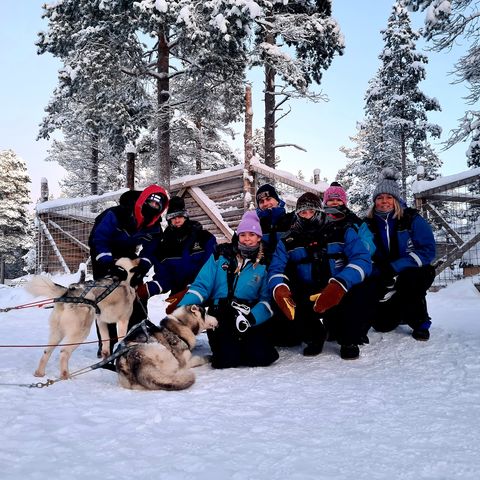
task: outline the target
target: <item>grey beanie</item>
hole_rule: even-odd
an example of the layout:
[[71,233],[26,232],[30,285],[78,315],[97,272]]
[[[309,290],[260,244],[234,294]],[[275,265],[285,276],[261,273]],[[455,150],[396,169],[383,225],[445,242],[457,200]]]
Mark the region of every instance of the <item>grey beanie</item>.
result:
[[394,197],[397,201],[401,202],[401,195],[399,186],[397,182],[399,175],[393,168],[388,167],[383,169],[380,175],[380,179],[374,191],[371,199],[375,202],[376,197],[381,194],[388,194]]

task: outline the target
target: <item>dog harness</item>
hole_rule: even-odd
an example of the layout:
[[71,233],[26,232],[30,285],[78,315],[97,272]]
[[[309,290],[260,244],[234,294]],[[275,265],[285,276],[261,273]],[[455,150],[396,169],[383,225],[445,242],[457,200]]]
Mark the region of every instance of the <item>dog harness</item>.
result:
[[[101,311],[98,304],[117,288],[120,283],[120,280],[113,280],[111,284],[106,286],[102,285],[97,285],[96,281],[85,282],[85,288],[81,295],[77,297],[69,296],[69,291],[60,297],[54,299],[54,303],[66,303],[85,304],[94,308],[97,315],[101,314]],[[94,288],[103,286],[104,291],[97,297],[93,300],[85,298],[88,293]]]

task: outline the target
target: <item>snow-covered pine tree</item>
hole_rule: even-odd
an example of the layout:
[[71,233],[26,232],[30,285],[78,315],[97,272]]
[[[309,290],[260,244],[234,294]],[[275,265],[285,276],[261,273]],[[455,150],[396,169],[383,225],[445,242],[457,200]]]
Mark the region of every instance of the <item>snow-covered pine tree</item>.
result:
[[[402,189],[406,199],[410,196],[407,179],[416,175],[417,165],[422,165],[426,173],[430,178],[434,177],[441,164],[440,160],[429,143],[429,137],[438,137],[442,131],[439,126],[428,121],[427,112],[441,109],[436,99],[430,98],[420,90],[419,85],[426,75],[424,65],[428,61],[425,55],[417,53],[415,44],[420,35],[411,28],[411,22],[403,0],[397,0],[393,7],[387,27],[382,33],[385,45],[380,55],[381,65],[377,73],[370,83],[366,94],[365,119],[360,124],[361,134],[354,138],[360,142],[358,149],[343,149],[353,161],[339,176],[339,181],[343,181],[342,177],[347,171],[352,187],[356,185],[355,192],[348,192],[351,199],[358,201],[360,210],[366,209],[380,172],[386,167],[392,167],[401,173]],[[358,175],[358,180],[352,181],[353,174]]]
[[[131,68],[140,52],[125,39],[133,36],[132,30],[128,29],[129,19],[126,11],[119,8],[115,9],[111,3],[82,0],[68,0],[44,6],[44,15],[49,21],[47,33],[39,33],[37,44],[40,54],[48,52],[60,59],[64,65],[59,74],[59,84],[46,110],[47,115],[42,122],[39,137],[48,138],[56,130],[61,130],[65,139],[61,148],[58,142],[50,152],[50,159],[59,161],[70,173],[68,183],[75,185],[75,179],[82,188],[67,193],[99,194],[104,192],[105,182],[100,178],[116,178],[118,170],[122,169],[125,158],[123,152],[126,144],[135,141],[146,122],[151,106],[145,91],[138,79],[124,73],[122,68]],[[114,152],[117,158],[111,169],[105,161],[105,149]],[[123,36],[119,39],[115,29],[122,30]],[[70,162],[68,153],[60,155],[72,147]]]
[[[324,100],[322,95],[316,94],[308,88],[314,83],[320,84],[323,72],[330,66],[335,54],[342,55],[344,46],[343,38],[338,25],[331,15],[331,0],[313,0],[291,1],[275,0],[270,2],[265,2],[265,17],[258,22],[254,65],[262,65],[265,73],[264,97],[265,105],[264,144],[265,164],[275,169],[275,131],[278,121],[288,113],[283,113],[279,119],[277,114],[290,98],[307,98],[314,101]],[[282,84],[276,85],[277,76],[281,78]]]
[[5,274],[18,276],[21,272],[22,258],[33,244],[33,235],[31,221],[31,216],[28,212],[27,207],[30,202],[30,191],[28,185],[30,181],[24,160],[11,150],[2,150],[0,154],[0,277],[0,283],[4,283]]
[[469,86],[470,94],[466,97],[467,103],[477,108],[467,110],[459,122],[458,128],[454,130],[446,143],[447,148],[455,144],[470,139],[470,144],[466,153],[468,167],[480,167],[480,112],[478,108],[480,97],[480,31],[479,27],[480,5],[477,0],[405,0],[407,5],[416,10],[427,10],[425,21],[424,37],[433,42],[433,49],[437,51],[448,50],[457,43],[471,42],[467,51],[455,64],[454,69],[458,82],[466,82]]

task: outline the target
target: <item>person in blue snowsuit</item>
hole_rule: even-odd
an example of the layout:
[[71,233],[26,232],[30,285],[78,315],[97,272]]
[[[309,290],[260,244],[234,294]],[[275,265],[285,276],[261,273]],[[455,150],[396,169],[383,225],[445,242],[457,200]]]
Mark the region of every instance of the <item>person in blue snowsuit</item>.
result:
[[166,310],[167,314],[173,312],[189,286],[194,280],[202,267],[214,251],[216,244],[216,239],[213,234],[204,229],[198,221],[191,220],[185,206],[184,198],[173,196],[170,201],[166,217],[168,225],[164,231],[162,239],[153,253],[154,275],[152,281],[146,283],[147,291],[149,296],[170,291],[170,295],[166,300],[169,304]]
[[[142,287],[141,280],[152,265],[151,257],[156,244],[160,241],[162,235],[161,216],[168,206],[168,193],[161,187],[157,185],[151,185],[142,191],[127,191],[120,197],[119,205],[107,209],[100,213],[96,218],[88,239],[93,275],[94,280],[108,276],[122,277],[115,265],[115,261],[120,257],[138,258],[137,252],[141,249],[141,261],[135,279]],[[129,328],[146,317],[146,305],[136,301],[129,323]],[[116,341],[116,324],[109,324],[111,352]],[[99,351],[101,351],[100,337],[97,327],[97,332],[99,340]]]
[[209,330],[207,333],[212,354],[212,368],[218,368],[268,366],[278,359],[278,353],[272,344],[264,329],[272,315],[269,292],[267,286],[267,270],[263,260],[260,223],[255,211],[247,211],[243,216],[231,243],[225,243],[217,246],[216,251],[205,264],[181,301],[179,305],[199,304],[209,306],[209,313],[217,318],[219,326],[214,330]]
[[[259,218],[263,234],[262,238],[264,249],[265,262],[267,266],[269,265],[281,236],[290,229],[294,219],[294,212],[287,213],[285,207],[285,201],[279,197],[278,193],[273,185],[267,183],[262,185],[257,189],[255,197],[257,206],[256,211]],[[272,306],[274,313],[272,318],[268,325],[267,329],[274,345],[287,347],[301,344],[301,339],[298,335],[297,329],[292,324],[284,315],[274,302]]]
[[274,299],[287,318],[294,322],[306,346],[303,351],[304,356],[314,356],[321,353],[327,334],[323,320],[330,315],[334,316],[336,338],[340,346],[340,356],[345,359],[354,359],[359,357],[359,348],[365,332],[365,327],[357,318],[357,312],[364,307],[362,295],[357,294],[357,287],[371,273],[371,260],[369,252],[359,237],[355,228],[326,220],[319,197],[311,192],[307,192],[298,198],[296,206],[296,220],[290,231],[283,235],[278,245],[269,268],[269,287]]
[[373,193],[373,206],[367,214],[366,222],[373,233],[376,249],[373,259],[374,263],[372,277],[376,281],[378,292],[378,300],[372,325],[375,330],[385,332],[393,330],[401,324],[408,324],[412,329],[412,338],[421,341],[428,341],[430,333],[431,320],[427,310],[426,295],[435,277],[435,269],[431,264],[435,257],[435,242],[431,226],[415,209],[405,207],[397,181],[397,173],[389,167],[382,171],[380,180]]

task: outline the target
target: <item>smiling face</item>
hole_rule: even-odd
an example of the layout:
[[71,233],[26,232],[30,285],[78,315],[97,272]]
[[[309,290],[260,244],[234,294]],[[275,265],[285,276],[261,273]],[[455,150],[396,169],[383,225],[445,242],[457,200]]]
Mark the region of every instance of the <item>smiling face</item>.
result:
[[375,199],[375,209],[380,212],[387,212],[392,211],[395,207],[395,199],[392,195],[386,194],[379,194]]
[[252,232],[243,232],[238,235],[240,244],[250,247],[254,247],[258,245],[261,241],[261,237],[256,234]]
[[258,206],[262,211],[265,210],[277,207],[279,203],[275,198],[271,197],[263,197],[265,198],[261,198],[258,202]]

